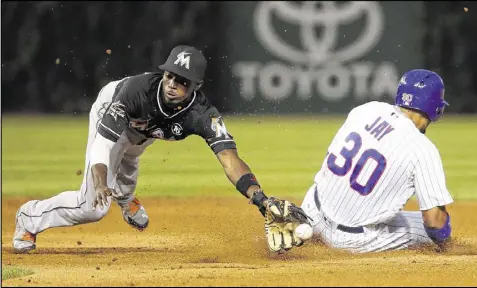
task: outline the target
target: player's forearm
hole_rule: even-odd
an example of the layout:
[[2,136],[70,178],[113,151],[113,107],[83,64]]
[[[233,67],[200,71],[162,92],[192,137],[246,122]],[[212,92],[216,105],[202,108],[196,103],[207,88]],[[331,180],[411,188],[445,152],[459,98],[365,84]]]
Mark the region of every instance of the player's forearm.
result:
[[[223,166],[225,173],[232,184],[236,187],[238,191],[246,197],[250,199],[252,198],[255,192],[261,190],[261,188],[257,180],[248,165],[240,158],[235,150],[229,149],[231,150],[225,150],[220,152],[218,156],[220,161]],[[254,200],[261,202],[266,201],[266,197],[262,192],[262,196]]]
[[249,173],[251,173],[251,171],[247,164],[243,162],[240,158],[233,158],[231,157],[227,163],[223,166],[225,174],[233,185],[235,185],[242,175]]
[[95,139],[91,147],[90,152],[90,159],[91,171],[94,184],[96,188],[99,185],[107,186],[107,179],[108,167],[110,160],[110,155],[114,142],[105,138],[100,134],[98,134]]
[[[248,165],[239,158],[237,160],[233,162],[230,166],[224,167],[225,174],[226,174],[231,183],[235,186],[236,186],[241,177],[247,174],[253,174],[248,166]],[[260,189],[260,185],[250,185],[246,191],[247,198],[251,198],[252,197],[254,192]]]
[[253,173],[250,169],[247,164],[237,157],[238,158],[233,158],[226,164],[228,165],[224,165],[224,170],[225,174],[230,181],[233,185],[236,185],[241,176],[248,173]]
[[252,173],[249,167],[244,161],[239,158],[237,154],[232,151],[226,150],[221,152],[221,162],[223,166],[225,174],[233,185],[236,185],[239,179],[245,174]]
[[438,229],[442,228],[445,224],[447,220],[448,214],[446,210],[445,206],[440,206],[424,211],[422,211],[423,217],[424,225],[429,228]]
[[[254,175],[251,171],[249,167],[239,158],[235,165],[227,169],[225,169],[227,176],[234,186],[247,198],[253,200],[254,204],[260,207],[258,204],[264,205],[265,201],[268,199],[263,192],[260,193],[261,195],[252,199],[254,193],[262,190],[258,183]],[[246,190],[242,187],[248,187]],[[251,184],[255,182],[257,184]]]
[[107,188],[107,167],[105,164],[101,163],[97,163],[91,167],[91,171],[94,185],[95,187],[102,186],[106,186]]

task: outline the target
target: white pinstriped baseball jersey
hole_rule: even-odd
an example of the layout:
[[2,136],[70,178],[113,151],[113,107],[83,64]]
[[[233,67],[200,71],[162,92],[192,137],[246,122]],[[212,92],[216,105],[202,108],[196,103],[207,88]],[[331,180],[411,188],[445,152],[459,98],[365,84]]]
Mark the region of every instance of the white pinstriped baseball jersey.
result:
[[445,177],[441,160],[438,150],[430,140],[416,128],[412,121],[408,118],[396,107],[386,103],[373,101],[354,108],[349,114],[345,122],[333,139],[320,171],[314,176],[323,213],[334,221],[352,227],[382,223],[394,217],[403,207],[410,197],[416,194],[421,211],[437,206],[451,204],[453,200],[446,187]]

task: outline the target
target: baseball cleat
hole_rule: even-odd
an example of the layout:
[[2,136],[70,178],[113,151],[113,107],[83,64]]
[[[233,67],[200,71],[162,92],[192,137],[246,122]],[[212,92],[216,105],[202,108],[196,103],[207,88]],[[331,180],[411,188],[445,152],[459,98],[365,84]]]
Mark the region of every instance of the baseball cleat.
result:
[[16,226],[14,235],[13,240],[13,247],[15,252],[20,253],[25,253],[31,250],[37,249],[36,248],[36,235],[25,230],[22,225],[21,222],[22,221],[18,221],[19,211],[17,213],[16,222]]
[[118,203],[121,209],[123,216],[124,220],[132,227],[140,231],[142,231],[147,228],[149,221],[148,216],[144,208],[136,197],[133,200],[127,203],[122,204]]

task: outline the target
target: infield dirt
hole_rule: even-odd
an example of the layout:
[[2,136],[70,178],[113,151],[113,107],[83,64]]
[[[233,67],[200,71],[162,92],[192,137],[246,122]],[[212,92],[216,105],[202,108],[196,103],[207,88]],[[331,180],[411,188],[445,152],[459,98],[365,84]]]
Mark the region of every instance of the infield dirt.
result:
[[[50,229],[38,235],[36,250],[28,254],[14,254],[11,245],[15,222],[15,213],[19,206],[31,198],[2,197],[2,267],[9,265],[32,269],[36,274],[23,277],[4,280],[1,286],[275,286],[476,286],[477,282],[477,202],[456,202],[448,208],[452,217],[453,233],[456,245],[443,254],[430,250],[412,250],[356,255],[327,248],[315,240],[284,255],[274,255],[269,252],[264,239],[263,222],[257,209],[242,198],[140,198],[150,217],[150,225],[146,231],[139,232],[128,226],[123,220],[117,205],[113,205],[108,215],[99,222],[79,226]],[[413,202],[406,205],[406,210],[417,210],[417,204]],[[301,205],[301,199],[292,199],[296,203]]]

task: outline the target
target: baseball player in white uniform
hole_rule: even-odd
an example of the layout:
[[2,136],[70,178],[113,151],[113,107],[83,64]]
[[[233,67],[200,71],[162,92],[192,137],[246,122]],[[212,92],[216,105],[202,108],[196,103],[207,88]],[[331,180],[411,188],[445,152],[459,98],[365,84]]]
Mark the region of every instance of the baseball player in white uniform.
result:
[[[314,184],[309,188],[301,207],[312,220],[313,235],[321,238],[326,245],[358,253],[403,249],[433,242],[442,247],[449,242],[451,232],[450,217],[446,210],[446,206],[454,201],[447,190],[443,167],[437,147],[425,136],[425,131],[429,124],[438,120],[448,103],[444,99],[444,83],[439,75],[430,71],[418,69],[406,72],[401,79],[397,90],[396,105],[379,102],[366,103],[351,110],[345,122],[333,139],[320,171],[315,175]],[[402,211],[404,205],[413,195],[417,195],[420,211],[412,212]]]

